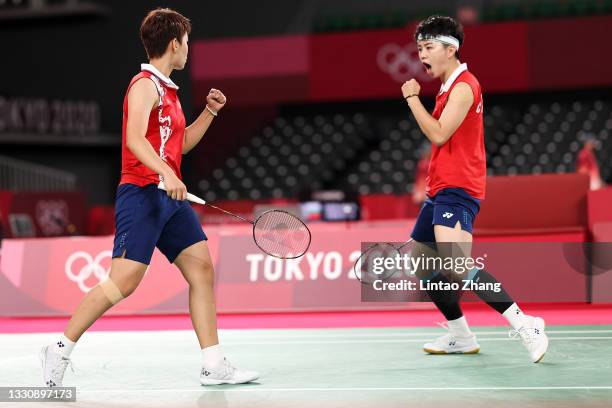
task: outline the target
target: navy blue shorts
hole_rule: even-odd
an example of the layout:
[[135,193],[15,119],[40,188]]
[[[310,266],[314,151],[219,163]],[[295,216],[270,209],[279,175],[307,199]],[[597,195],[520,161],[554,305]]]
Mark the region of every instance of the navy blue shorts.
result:
[[182,250],[196,243],[207,239],[196,214],[188,202],[175,200],[168,196],[166,192],[159,189],[153,184],[142,187],[131,184],[121,184],[117,190],[115,209],[115,216],[116,230],[112,258],[121,257],[125,254],[125,258],[149,265],[155,246],[159,249],[172,264]]
[[454,228],[459,221],[462,230],[472,233],[473,229],[473,224],[480,208],[480,200],[471,196],[461,188],[445,188],[437,193],[434,197],[426,199],[420,211],[411,236],[415,241],[423,243],[435,243],[434,225],[441,225]]

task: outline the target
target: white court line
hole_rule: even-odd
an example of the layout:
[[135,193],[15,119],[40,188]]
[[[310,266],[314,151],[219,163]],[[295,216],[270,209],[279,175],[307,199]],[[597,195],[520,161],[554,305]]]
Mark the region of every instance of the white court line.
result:
[[[296,345],[301,344],[350,344],[389,343],[421,342],[431,340],[426,338],[418,339],[411,338],[409,339],[375,339],[353,340],[297,340],[293,341],[289,340],[285,341],[252,341],[241,342],[223,341],[223,345],[275,345],[292,344]],[[579,336],[559,337],[549,336],[549,340],[553,341],[564,340],[608,340],[612,339],[612,336]],[[505,337],[499,337],[495,338],[477,338],[478,341],[517,341],[516,339]]]
[[98,390],[76,391],[80,394],[112,393],[121,394],[141,393],[186,392],[198,393],[213,392],[309,392],[314,391],[318,392],[325,391],[415,391],[492,391],[500,390],[517,391],[566,390],[612,390],[612,386],[557,386],[491,387],[339,387],[335,388],[321,387],[288,388],[256,388],[256,384],[238,386],[243,388],[211,388],[203,386],[201,389],[103,389]]
[[[222,345],[230,346],[265,345],[292,345],[315,344],[377,344],[408,343],[422,343],[431,339],[417,339],[411,338],[409,339],[376,339],[354,340],[305,340],[269,341],[237,342],[227,341],[223,341]],[[550,337],[549,335],[549,340],[553,341],[564,340],[611,340],[612,336],[586,336]],[[0,362],[5,364],[11,362],[32,359],[35,354],[29,354],[25,355],[0,359]],[[519,340],[507,337],[499,337],[495,338],[478,338],[478,341],[517,341]]]
[[[352,338],[357,337],[406,337],[433,336],[445,333],[447,331],[439,330],[441,331],[423,332],[395,333],[306,333],[248,333],[249,336],[255,338],[271,338],[275,337],[294,338],[309,338],[348,337]],[[556,334],[581,334],[612,333],[612,330],[546,330],[547,335]],[[506,327],[497,331],[472,331],[477,335],[506,335],[510,327]],[[226,331],[226,336],[238,335],[238,332],[229,333]],[[294,329],[297,330],[311,330],[309,329]],[[223,328],[219,331],[223,334]],[[239,335],[245,335],[241,331]]]
[[[314,340],[306,341],[302,340],[294,341],[290,340],[284,341],[269,341],[239,342],[225,341],[221,344],[228,346],[259,345],[291,345],[314,344],[378,344],[401,343],[419,343],[431,340],[426,338],[420,339],[377,339],[355,340]],[[595,336],[591,337],[583,336],[570,336],[568,337],[549,337],[550,341],[565,340],[611,340],[612,336]],[[0,362],[4,363],[26,359],[33,359],[33,353],[21,356],[11,357],[4,359],[0,359]],[[499,337],[495,338],[478,338],[478,341],[517,341],[519,340],[507,337]]]
[[[223,345],[231,346],[254,345],[291,345],[314,344],[371,344],[408,343],[418,343],[431,340],[427,338],[410,338],[400,339],[396,338],[384,339],[368,339],[354,340],[349,338],[343,339],[327,340],[323,339],[317,340],[290,340],[276,341],[272,340],[258,341],[246,341],[242,342],[230,341],[222,341]],[[558,336],[549,336],[549,340],[553,341],[566,340],[611,340],[612,336],[568,336],[564,337]],[[26,359],[32,359],[35,354],[31,353],[26,355],[3,358],[0,361],[4,363]],[[478,338],[478,341],[518,341],[516,339],[505,336],[504,337],[484,338]]]

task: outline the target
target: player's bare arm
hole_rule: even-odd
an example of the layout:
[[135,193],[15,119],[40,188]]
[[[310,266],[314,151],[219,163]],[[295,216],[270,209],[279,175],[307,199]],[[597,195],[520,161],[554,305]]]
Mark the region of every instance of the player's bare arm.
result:
[[159,100],[159,95],[154,83],[150,80],[141,80],[135,83],[131,88],[128,95],[128,117],[126,133],[126,142],[127,146],[142,163],[149,168],[162,176],[169,196],[174,199],[185,200],[187,191],[186,187],[167,164],[161,159],[145,136],[147,131],[149,116],[151,111],[157,104]]
[[450,93],[448,101],[443,111],[439,120],[435,119],[424,107],[419,98],[420,86],[416,80],[412,79],[403,84],[402,88],[402,92],[421,130],[431,142],[437,146],[440,146],[447,142],[463,121],[474,101],[474,97],[471,89],[469,85],[462,82],[457,84]]
[[213,88],[209,92],[206,98],[207,106],[195,121],[185,129],[185,140],[183,145],[182,154],[186,154],[198,144],[208,129],[218,112],[225,106],[227,99],[221,91]]

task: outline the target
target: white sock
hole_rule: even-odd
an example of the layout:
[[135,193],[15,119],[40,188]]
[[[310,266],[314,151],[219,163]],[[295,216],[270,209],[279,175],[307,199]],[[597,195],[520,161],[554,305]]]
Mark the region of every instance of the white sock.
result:
[[521,310],[516,303],[514,303],[502,314],[507,320],[512,327],[516,330],[520,329],[524,324],[524,320],[525,316]]
[[448,326],[450,333],[458,337],[471,337],[473,334],[469,328],[467,321],[464,316],[457,319],[447,321]]
[[67,338],[64,334],[53,344],[53,351],[58,354],[64,357],[69,358],[70,355],[76,343]]
[[204,367],[211,368],[218,366],[224,359],[224,355],[222,351],[221,347],[218,343],[217,345],[206,347],[202,349],[203,365]]

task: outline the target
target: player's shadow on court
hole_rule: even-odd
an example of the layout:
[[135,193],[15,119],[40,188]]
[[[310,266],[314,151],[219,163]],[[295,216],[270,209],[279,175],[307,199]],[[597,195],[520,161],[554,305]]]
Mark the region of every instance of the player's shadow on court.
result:
[[262,384],[258,382],[250,382],[245,384],[210,386],[203,386],[202,395],[198,398],[196,407],[200,408],[227,408],[230,406],[227,399],[226,391],[256,387]]

